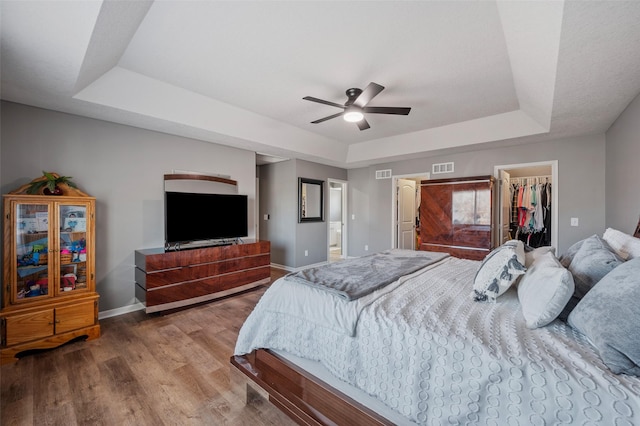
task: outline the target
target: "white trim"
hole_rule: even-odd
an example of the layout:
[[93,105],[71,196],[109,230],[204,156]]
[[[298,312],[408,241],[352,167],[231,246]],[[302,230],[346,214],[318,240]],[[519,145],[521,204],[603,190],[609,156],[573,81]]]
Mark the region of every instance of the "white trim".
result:
[[[397,175],[392,175],[392,185],[391,189],[392,193],[392,200],[391,207],[392,211],[391,218],[391,248],[397,248],[397,236],[396,238],[397,230],[397,195],[398,179],[415,178],[422,178],[428,180],[430,179],[430,172],[423,172],[421,173],[417,173]],[[415,249],[419,249],[418,247]]]
[[[331,183],[336,183],[342,185],[342,211],[341,250],[341,255],[342,259],[347,259],[348,233],[347,227],[348,225],[348,200],[347,196],[348,186],[348,182],[343,180],[330,178],[328,180],[328,194],[327,198],[329,201],[329,212],[328,216],[330,216],[331,201]],[[330,217],[327,220],[328,225],[327,228],[327,261],[329,262],[331,254],[330,251],[330,231],[331,233]]]
[[294,271],[293,270],[293,268],[284,265],[273,263],[272,263],[269,265],[273,268],[274,268],[290,272]]
[[99,312],[98,319],[100,320],[133,312],[145,309],[145,305],[138,301],[137,303],[110,310]]
[[296,272],[304,270],[311,268],[325,265],[329,264],[328,260],[323,262],[316,263],[314,264],[306,265],[301,267],[295,268],[283,265],[272,263],[271,262],[270,266],[277,269],[284,270],[290,272]]
[[[494,165],[494,176],[497,180],[500,178],[499,173],[500,170],[507,170],[532,167],[545,166],[551,166],[552,170],[551,177],[552,175],[552,219],[551,246],[556,248],[558,251],[558,235],[559,225],[558,214],[559,208],[558,203],[559,183],[558,160],[550,160],[537,162],[502,165]],[[499,228],[500,224],[496,222],[496,230]]]

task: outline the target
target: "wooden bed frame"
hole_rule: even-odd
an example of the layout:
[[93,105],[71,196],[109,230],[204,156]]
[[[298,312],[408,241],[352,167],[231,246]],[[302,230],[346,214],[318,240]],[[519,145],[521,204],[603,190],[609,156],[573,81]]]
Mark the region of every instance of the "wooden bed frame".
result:
[[253,391],[272,403],[296,422],[301,425],[393,425],[393,423],[292,363],[268,350],[259,349],[247,355],[231,357],[231,379],[234,390],[246,403],[251,399]]
[[[246,403],[256,394],[272,403],[300,425],[393,425],[393,423],[289,361],[266,349],[260,349],[243,356],[232,356],[230,360],[231,380],[233,391]],[[640,238],[640,220],[633,235]]]

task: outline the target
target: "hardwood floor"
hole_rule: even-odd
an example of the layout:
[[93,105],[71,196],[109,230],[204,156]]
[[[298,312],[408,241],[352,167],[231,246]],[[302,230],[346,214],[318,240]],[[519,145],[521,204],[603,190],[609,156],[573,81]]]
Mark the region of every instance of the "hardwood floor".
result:
[[[292,421],[270,403],[262,399],[255,399],[245,405],[230,390],[229,360],[240,327],[266,289],[263,285],[249,292],[167,314],[147,314],[139,311],[100,321],[102,332],[101,338],[88,342],[75,342],[53,350],[23,357],[18,362],[1,367],[0,425],[113,425],[117,424],[140,425],[294,425]],[[283,275],[284,271],[272,269],[272,281]]]

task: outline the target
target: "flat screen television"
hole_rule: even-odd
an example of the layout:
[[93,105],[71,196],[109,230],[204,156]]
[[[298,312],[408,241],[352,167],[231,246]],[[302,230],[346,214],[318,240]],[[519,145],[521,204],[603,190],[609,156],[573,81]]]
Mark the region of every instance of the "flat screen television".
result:
[[248,206],[247,195],[175,192],[165,191],[165,242],[167,246],[210,240],[219,240],[246,237],[248,233]]

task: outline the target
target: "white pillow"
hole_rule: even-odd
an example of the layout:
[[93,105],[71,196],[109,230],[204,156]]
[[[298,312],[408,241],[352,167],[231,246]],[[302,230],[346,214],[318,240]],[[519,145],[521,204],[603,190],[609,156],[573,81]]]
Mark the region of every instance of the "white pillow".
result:
[[633,258],[640,257],[640,239],[608,227],[603,235],[603,240],[605,240],[618,256],[620,256],[625,261]]
[[552,253],[548,252],[537,259],[520,280],[517,291],[526,325],[530,329],[542,327],[548,324],[558,317],[572,296],[575,287],[572,274],[562,266]]
[[477,301],[493,301],[507,290],[519,276],[525,273],[525,262],[524,245],[522,241],[516,240],[511,240],[506,242],[501,246],[495,249],[485,257],[474,279],[474,299]]
[[539,247],[534,249],[530,251],[525,251],[525,267],[528,268],[533,264],[535,260],[539,258],[545,254],[550,252],[555,255],[555,247],[548,246]]

